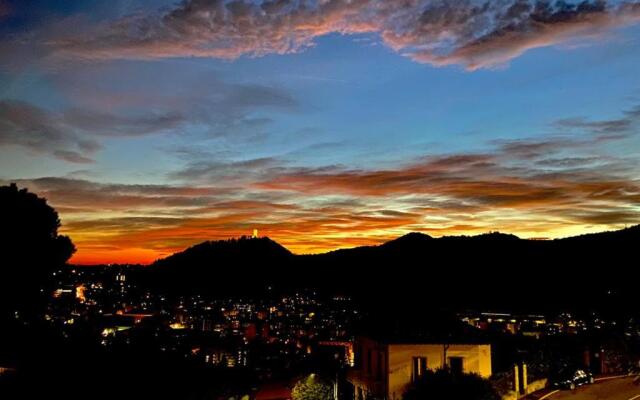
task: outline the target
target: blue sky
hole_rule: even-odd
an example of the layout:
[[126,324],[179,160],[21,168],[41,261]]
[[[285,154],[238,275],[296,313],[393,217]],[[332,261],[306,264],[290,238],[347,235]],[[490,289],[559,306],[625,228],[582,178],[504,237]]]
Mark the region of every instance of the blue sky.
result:
[[[255,225],[299,252],[311,252],[380,241],[415,229],[436,235],[509,230],[526,237],[548,237],[613,228],[639,221],[638,171],[640,103],[640,6],[634,2],[593,3],[590,7],[563,9],[557,3],[542,11],[528,1],[526,11],[511,17],[509,9],[519,1],[490,2],[494,25],[479,17],[457,27],[441,16],[443,8],[466,16],[480,14],[474,1],[453,3],[423,0],[389,18],[383,1],[329,2],[310,12],[289,0],[272,15],[264,2],[188,1],[184,3],[119,1],[107,7],[104,2],[0,2],[0,153],[0,180],[16,181],[45,195],[59,209],[72,237],[77,236],[80,261],[148,260],[200,240],[245,233]],[[496,189],[494,183],[536,182],[536,187]],[[201,197],[184,194],[166,196],[167,190],[207,189]],[[249,211],[239,208],[238,201],[255,203]],[[348,213],[361,216],[363,221],[341,219]],[[87,200],[102,195],[94,208]],[[418,21],[409,17],[417,11],[424,16]],[[127,236],[133,225],[140,236]],[[402,218],[391,217],[389,211],[403,214]],[[158,234],[145,240],[143,232]],[[210,17],[216,8],[222,17]]]

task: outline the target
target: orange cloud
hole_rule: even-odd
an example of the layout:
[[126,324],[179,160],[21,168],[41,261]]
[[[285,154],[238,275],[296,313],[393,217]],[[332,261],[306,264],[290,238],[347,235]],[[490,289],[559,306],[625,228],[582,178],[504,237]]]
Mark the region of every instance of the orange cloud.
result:
[[398,2],[374,0],[335,0],[312,2],[292,1],[214,1],[188,0],[161,16],[131,16],[99,26],[91,33],[80,36],[67,36],[49,42],[57,53],[92,59],[131,58],[206,57],[235,59],[244,55],[257,56],[300,52],[313,45],[316,38],[332,33],[353,35],[367,33],[377,34],[388,47],[417,61],[438,66],[457,64],[472,70],[502,65],[532,49],[557,45],[581,38],[595,38],[614,28],[626,26],[640,22],[640,5],[634,2],[585,1],[580,3],[560,2],[554,4],[524,0],[478,3],[472,0],[445,2],[426,0],[413,0]]
[[[405,165],[387,169],[351,169],[333,166],[314,168],[290,166],[272,158],[268,163],[247,161],[231,163],[232,168],[222,164],[185,166],[181,185],[143,185],[102,183],[66,178],[43,178],[16,182],[45,197],[61,214],[64,233],[71,236],[79,249],[72,261],[80,263],[119,262],[148,262],[200,242],[250,234],[255,228],[298,253],[322,252],[338,248],[379,243],[412,231],[420,231],[434,235],[469,234],[500,230],[528,237],[555,237],[615,228],[640,222],[640,185],[637,159],[593,155],[593,148],[600,148],[603,125],[619,141],[626,140],[625,132],[637,122],[634,118],[627,123],[604,124],[593,121],[593,131],[584,133],[577,139],[572,136],[530,140],[492,142],[493,148],[488,152],[423,157]],[[211,179],[221,172],[229,179]],[[218,181],[220,186],[204,185],[208,181]],[[230,181],[239,186],[225,187],[223,183]]]
[[582,11],[550,11],[541,18],[535,18],[511,25],[506,25],[486,35],[481,36],[456,48],[447,54],[440,54],[429,51],[417,51],[410,54],[411,58],[417,61],[440,66],[456,64],[465,65],[469,71],[503,65],[529,51],[534,49],[559,45],[580,38],[593,39],[601,37],[613,28],[628,26],[640,22],[640,4],[624,4],[617,9],[607,12],[603,3],[594,3],[591,8],[587,8]]

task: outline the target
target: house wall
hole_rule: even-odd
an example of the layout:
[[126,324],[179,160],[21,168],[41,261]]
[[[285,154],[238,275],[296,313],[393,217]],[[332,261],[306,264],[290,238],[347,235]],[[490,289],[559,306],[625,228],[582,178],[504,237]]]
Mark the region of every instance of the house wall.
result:
[[[393,400],[400,399],[412,379],[412,366],[414,357],[426,357],[428,369],[435,370],[443,367],[444,345],[414,344],[390,344],[388,348],[388,399]],[[446,353],[448,357],[463,357],[463,369],[465,373],[474,373],[486,378],[490,377],[492,373],[491,360],[491,345],[450,345]]]
[[354,400],[379,399],[386,397],[387,346],[376,341],[366,338],[361,338],[356,342],[355,351],[355,369],[350,375],[349,381],[354,385]]
[[361,371],[361,375],[371,381],[383,382],[385,376],[387,361],[386,346],[368,338],[364,338],[358,341],[356,359],[356,367]]

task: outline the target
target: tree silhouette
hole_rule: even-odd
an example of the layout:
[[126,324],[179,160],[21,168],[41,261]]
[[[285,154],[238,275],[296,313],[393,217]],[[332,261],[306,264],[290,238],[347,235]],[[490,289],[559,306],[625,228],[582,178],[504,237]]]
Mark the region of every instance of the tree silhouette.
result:
[[304,378],[297,382],[292,391],[292,400],[333,400],[333,390],[331,385],[321,379],[316,374],[312,374],[309,376]]
[[24,189],[20,189],[14,184],[0,187],[0,318],[17,310],[25,312],[31,311],[38,302],[38,296],[53,269],[63,265],[71,256],[75,250],[73,243],[67,236],[57,235],[60,224],[57,212],[47,204],[46,200]]

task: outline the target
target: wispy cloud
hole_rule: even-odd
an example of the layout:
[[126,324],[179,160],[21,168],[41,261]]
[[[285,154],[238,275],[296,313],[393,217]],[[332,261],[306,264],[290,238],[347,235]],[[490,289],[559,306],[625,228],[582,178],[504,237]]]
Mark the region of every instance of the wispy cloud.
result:
[[[592,230],[607,229],[640,222],[640,199],[639,160],[603,153],[601,147],[601,124],[585,126],[581,123],[563,134],[527,139],[491,141],[485,151],[424,156],[402,165],[383,169],[354,169],[338,165],[307,167],[276,157],[212,161],[206,152],[171,175],[173,185],[143,185],[104,183],[84,179],[50,178],[24,180],[17,182],[46,197],[61,212],[65,232],[70,234],[80,249],[74,260],[78,262],[123,261],[149,261],[200,241],[245,234],[257,228],[297,252],[318,252],[340,247],[376,243],[410,231],[422,231],[438,235],[482,232],[499,229],[527,236],[558,236]],[[608,140],[624,143],[631,138],[625,134]]]
[[[601,0],[574,2],[558,2],[540,1],[517,0],[505,2],[487,2],[480,6],[475,5],[461,9],[457,7],[457,3],[445,2],[439,3],[434,9],[438,12],[428,12],[422,15],[426,26],[439,25],[448,37],[447,27],[453,22],[454,30],[454,46],[448,51],[442,52],[440,48],[420,50],[409,53],[415,60],[437,65],[461,64],[472,70],[500,66],[532,49],[559,45],[580,39],[587,40],[596,39],[604,35],[612,29],[626,26],[640,22],[640,5],[636,2],[613,2]],[[397,41],[397,47],[403,48],[420,44],[430,47],[428,43],[419,40],[423,28],[421,25],[409,35],[401,34],[392,38],[392,42]],[[469,0],[468,5],[475,3]]]
[[183,169],[170,174],[170,178],[195,182],[234,182],[236,183],[256,180],[258,177],[268,175],[271,169],[281,167],[281,162],[275,158],[260,158],[247,160],[226,162],[222,161],[198,161],[190,163]]
[[31,151],[42,154],[48,154],[59,159],[74,163],[92,163],[90,156],[102,147],[95,139],[83,137],[74,132],[67,129],[61,116],[21,101],[0,100],[0,146],[14,145],[24,147]]
[[225,82],[214,76],[200,79],[195,83],[190,82],[178,92],[169,90],[153,90],[153,79],[159,79],[157,71],[145,78],[141,78],[135,82],[150,88],[146,92],[139,88],[121,92],[116,81],[109,90],[96,86],[91,73],[87,82],[73,79],[71,74],[54,75],[54,81],[68,97],[67,105],[54,110],[16,99],[0,99],[0,146],[19,146],[40,154],[44,154],[71,163],[92,163],[94,157],[106,139],[121,139],[150,135],[179,134],[185,131],[193,132],[201,138],[223,138],[241,142],[245,140],[256,140],[262,136],[266,136],[273,119],[260,115],[261,111],[274,111],[295,112],[299,104],[288,92],[280,88],[257,84]]

